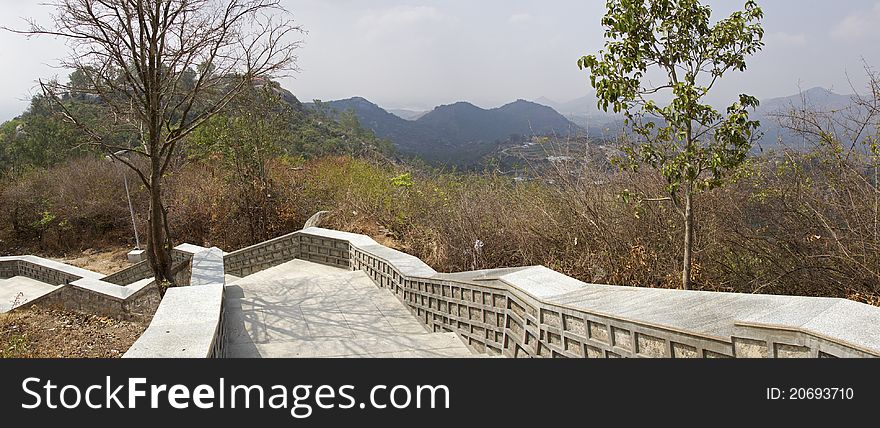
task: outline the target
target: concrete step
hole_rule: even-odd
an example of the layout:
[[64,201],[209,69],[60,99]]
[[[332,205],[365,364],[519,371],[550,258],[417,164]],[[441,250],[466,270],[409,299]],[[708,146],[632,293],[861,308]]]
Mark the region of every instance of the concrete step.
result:
[[294,260],[239,279],[229,278],[226,290],[224,317],[224,346],[231,357],[476,357],[454,333],[431,333],[390,290],[377,287],[364,272],[347,270],[299,260]]
[[353,277],[362,272],[343,269],[319,264],[296,259],[244,277],[233,281],[231,285],[239,285],[260,283],[264,281],[274,281],[288,279],[314,278],[329,279],[341,277]]
[[367,337],[352,339],[324,339],[279,341],[261,344],[231,344],[224,349],[225,357],[236,358],[251,358],[255,357],[272,358],[343,358],[347,357],[364,358],[471,358],[475,357],[454,333],[427,334]]

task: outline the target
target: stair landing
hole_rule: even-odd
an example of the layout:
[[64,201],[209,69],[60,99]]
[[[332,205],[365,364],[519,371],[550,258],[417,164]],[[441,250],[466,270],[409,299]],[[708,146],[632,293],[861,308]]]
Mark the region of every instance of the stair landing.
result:
[[345,270],[300,260],[294,260],[243,278],[228,277],[224,313],[224,355],[233,358],[286,358],[293,357],[316,358],[420,358],[476,357],[454,333],[433,333],[428,331],[390,291],[378,288],[364,272]]

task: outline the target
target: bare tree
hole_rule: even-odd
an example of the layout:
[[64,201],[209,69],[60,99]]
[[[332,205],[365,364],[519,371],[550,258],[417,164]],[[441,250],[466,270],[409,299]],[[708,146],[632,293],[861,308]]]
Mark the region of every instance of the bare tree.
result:
[[[56,9],[48,28],[31,19],[27,30],[10,30],[29,35],[48,35],[65,39],[72,54],[60,64],[81,73],[76,83],[40,82],[43,91],[55,102],[66,118],[88,134],[92,143],[135,171],[150,194],[148,246],[147,253],[157,281],[173,282],[171,251],[173,247],[162,190],[163,179],[173,164],[176,150],[188,134],[220,111],[239,93],[256,79],[274,78],[294,69],[301,28],[295,25],[278,0],[57,0],[48,4]],[[107,110],[106,119],[86,121],[64,102],[65,95],[73,93],[90,95]],[[107,136],[121,129],[128,130],[135,136],[130,145],[120,144]]]
[[848,105],[832,109],[809,106],[805,98],[800,106],[794,106],[789,110],[774,114],[781,125],[813,145],[812,157],[808,158],[810,162],[822,164],[822,169],[803,161],[804,167],[822,171],[821,180],[811,181],[814,187],[820,188],[820,192],[808,193],[797,201],[806,210],[805,218],[812,219],[816,230],[823,231],[831,245],[832,250],[822,258],[842,260],[853,272],[850,278],[866,277],[865,283],[873,284],[871,293],[880,293],[880,265],[875,261],[880,249],[880,74],[866,64],[865,71],[868,81],[866,91],[860,91],[851,85],[854,95]]

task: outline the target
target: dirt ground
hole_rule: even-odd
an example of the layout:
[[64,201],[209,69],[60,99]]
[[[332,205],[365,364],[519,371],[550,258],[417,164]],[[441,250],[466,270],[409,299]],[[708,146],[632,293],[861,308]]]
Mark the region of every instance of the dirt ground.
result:
[[71,265],[107,275],[112,274],[131,265],[127,259],[127,253],[132,249],[124,247],[98,251],[90,249],[84,251],[80,254],[63,258],[55,258],[54,260]]
[[7,358],[120,358],[146,329],[146,324],[46,308],[34,307],[0,315],[0,357]]

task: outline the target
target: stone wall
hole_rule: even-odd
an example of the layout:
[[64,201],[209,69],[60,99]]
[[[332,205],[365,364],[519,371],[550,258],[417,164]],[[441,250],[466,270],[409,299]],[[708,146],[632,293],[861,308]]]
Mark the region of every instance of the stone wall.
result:
[[663,290],[587,284],[543,267],[514,268],[450,274],[438,273],[414,257],[379,245],[367,237],[310,227],[300,233],[300,258],[333,266],[344,266],[342,255],[347,245],[349,254],[348,268],[365,271],[379,287],[390,289],[431,330],[456,332],[474,351],[516,357],[589,357],[608,358],[631,357],[718,358],[743,357],[880,357],[880,308],[840,299]]
[[715,358],[880,357],[880,308],[841,299],[666,290],[587,284],[541,266],[499,269],[456,273],[438,273],[416,257],[382,246],[366,236],[317,228],[310,228],[228,254],[185,244],[175,249],[175,263],[187,263],[181,273],[191,286],[171,288],[160,304],[151,277],[120,285],[112,281],[125,282],[143,275],[143,264],[109,277],[32,256],[0,257],[0,277],[24,275],[55,284],[67,284],[42,298],[74,310],[127,314],[133,317],[148,313],[150,305],[160,305],[149,327],[125,357],[205,357],[222,355],[222,312],[226,273],[242,277],[296,258],[332,266],[363,271],[380,287],[389,289],[432,331],[457,333],[475,352],[513,357],[636,358]]
[[36,305],[61,308],[72,311],[134,321],[149,322],[157,308],[161,299],[160,293],[154,281],[150,278],[131,285],[130,294],[105,293],[82,284],[76,285],[78,281],[72,284],[63,286],[53,292],[27,303],[21,307]]
[[10,258],[6,260],[0,261],[0,279],[7,279],[18,275],[18,260],[14,260]]
[[190,286],[172,288],[168,289],[147,329],[125,354],[123,358],[204,358],[222,355],[222,318],[225,286],[224,253],[216,247],[195,253],[192,258],[191,281]]
[[12,256],[0,257],[0,278],[9,278],[15,276],[22,276],[27,277],[52,285],[61,285],[85,278],[94,279],[101,278],[101,274],[40,257],[26,255],[24,256]]
[[224,266],[226,274],[242,277],[294,259],[298,257],[300,246],[298,233],[292,233],[224,255]]
[[[141,280],[153,277],[152,268],[146,260],[102,278],[103,281],[123,286],[131,284]],[[173,270],[176,270],[175,281],[179,284],[189,284],[189,266],[193,253],[205,249],[202,247],[198,247],[187,244],[183,244],[172,250],[172,256]]]
[[[142,262],[111,275],[105,276],[98,273],[46,259],[33,256],[0,257],[0,277],[24,276],[52,285],[59,285],[56,290],[23,304],[18,308],[25,308],[35,305],[51,306],[79,312],[129,320],[149,321],[156,310],[161,299],[159,290],[152,277],[152,272],[147,262]],[[178,284],[188,285],[191,275],[191,262],[194,253],[207,249],[183,243],[172,251],[172,257],[177,271],[176,278]]]
[[123,286],[136,282],[140,280],[153,277],[153,273],[148,261],[145,260],[103,278],[103,281]]

